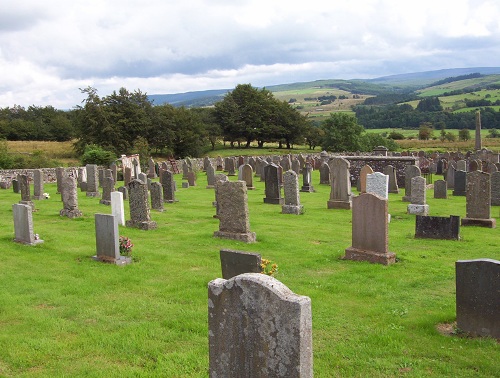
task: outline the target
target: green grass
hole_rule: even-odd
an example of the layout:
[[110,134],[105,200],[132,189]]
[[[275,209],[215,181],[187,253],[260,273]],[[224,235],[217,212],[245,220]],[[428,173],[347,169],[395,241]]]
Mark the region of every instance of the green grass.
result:
[[[62,207],[53,183],[44,189],[52,195],[50,200],[36,202],[34,229],[46,242],[33,248],[12,243],[13,233],[11,204],[20,198],[9,190],[0,190],[0,205],[4,215],[0,220],[1,265],[0,284],[0,377],[114,377],[118,376],[161,377],[208,377],[207,283],[220,275],[219,249],[226,248],[255,252],[278,263],[279,271],[276,277],[297,294],[309,296],[312,301],[313,323],[314,371],[316,377],[498,377],[499,344],[492,340],[440,335],[436,325],[455,321],[454,261],[461,259],[487,258],[500,259],[498,247],[499,229],[461,228],[462,241],[414,240],[415,216],[405,214],[407,204],[401,201],[401,195],[390,194],[389,205],[392,221],[389,226],[389,249],[396,253],[399,261],[390,267],[342,260],[345,248],[351,245],[351,211],[326,209],[329,186],[315,185],[316,193],[300,193],[306,213],[301,216],[280,214],[280,206],[263,204],[264,184],[256,180],[256,190],[248,192],[251,230],[257,233],[257,244],[248,244],[211,237],[218,228],[212,205],[214,191],[207,189],[204,174],[200,173],[197,187],[181,189],[180,176],[176,174],[178,203],[165,205],[165,213],[152,212],[152,219],[158,223],[158,230],[144,231],[120,227],[120,234],[130,237],[134,244],[135,263],[124,267],[102,264],[90,259],[95,253],[94,213],[109,213],[111,208],[99,204],[97,199],[80,195],[79,206],[86,216],[72,221],[57,214]],[[429,190],[428,199],[431,215],[465,215],[465,197],[451,197],[447,200],[434,200]],[[500,207],[492,207],[492,215],[498,219]],[[312,178],[316,184],[320,178],[316,170]]]

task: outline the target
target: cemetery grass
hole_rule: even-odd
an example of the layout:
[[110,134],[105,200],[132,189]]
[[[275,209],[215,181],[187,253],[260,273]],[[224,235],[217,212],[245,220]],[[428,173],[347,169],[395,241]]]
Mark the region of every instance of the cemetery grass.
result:
[[[158,230],[146,231],[120,227],[120,234],[130,237],[134,245],[134,264],[122,267],[95,262],[90,257],[95,254],[94,213],[110,213],[110,208],[80,194],[79,205],[85,217],[71,220],[57,215],[62,206],[54,184],[44,186],[51,199],[35,202],[34,229],[45,242],[32,248],[14,243],[11,205],[21,199],[9,189],[0,191],[2,258],[0,280],[0,377],[56,377],[69,376],[102,377],[130,376],[147,377],[208,377],[207,283],[221,276],[219,250],[223,248],[255,252],[279,264],[277,278],[297,294],[309,296],[312,300],[314,369],[315,377],[498,377],[500,344],[492,339],[440,334],[437,329],[440,324],[452,324],[455,320],[455,261],[461,259],[490,258],[500,260],[498,228],[461,227],[461,241],[418,240],[414,238],[415,216],[406,214],[407,203],[401,201],[402,195],[390,194],[389,249],[397,254],[398,263],[388,266],[341,260],[345,249],[351,245],[351,211],[326,209],[330,186],[318,185],[320,175],[314,171],[315,193],[300,193],[306,214],[300,216],[280,214],[280,206],[263,204],[264,185],[256,179],[256,190],[248,192],[251,230],[257,233],[257,243],[249,244],[211,237],[218,228],[212,205],[214,192],[205,188],[205,173],[198,173],[198,186],[181,189],[181,175],[176,175],[178,203],[165,205],[166,212],[151,212],[152,219],[158,223]],[[451,197],[447,200],[434,200],[430,189],[427,194],[431,216],[465,215],[465,197]],[[499,207],[492,207],[492,215],[498,219]],[[128,203],[124,205],[128,219]]]

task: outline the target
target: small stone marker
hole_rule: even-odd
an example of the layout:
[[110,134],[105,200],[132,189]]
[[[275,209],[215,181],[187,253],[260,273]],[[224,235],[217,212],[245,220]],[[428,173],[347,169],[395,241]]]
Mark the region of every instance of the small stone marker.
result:
[[14,224],[14,228],[15,236],[14,241],[20,243],[30,245],[35,245],[43,242],[43,240],[38,239],[33,230],[32,206],[25,204],[13,204],[12,207]]
[[311,301],[308,297],[296,295],[282,283],[272,277],[257,273],[244,273],[228,280],[218,278],[208,283],[209,377],[260,377],[313,378]]
[[94,260],[121,265],[129,264],[131,261],[131,257],[120,256],[119,243],[118,223],[114,215],[104,214],[95,214],[96,249],[96,254],[93,258]]
[[241,181],[232,182],[228,181],[216,181],[217,216],[219,220],[219,231],[214,232],[215,237],[237,240],[248,243],[256,242],[256,234],[250,230],[248,207],[248,200],[246,186],[245,182]]
[[429,207],[426,203],[426,179],[421,176],[417,176],[412,178],[411,183],[411,204],[408,205],[407,210],[408,214],[424,215],[428,215]]
[[65,172],[61,180],[61,196],[63,204],[63,208],[60,212],[60,216],[65,216],[69,218],[77,218],[83,216],[83,213],[79,210],[78,205],[78,201],[77,186],[76,179]]
[[157,228],[157,223],[150,218],[150,210],[149,206],[147,184],[146,184],[139,180],[133,180],[129,185],[129,201],[130,215],[131,219],[126,221],[126,227],[135,227],[144,230],[152,230]]
[[500,261],[489,259],[479,259],[477,260],[460,260],[455,263],[456,273],[456,304],[457,326],[460,330],[464,331],[474,336],[485,336],[500,339]]
[[437,199],[447,199],[447,182],[444,180],[436,180],[434,183],[434,198]]
[[222,272],[222,276],[224,279],[228,279],[244,273],[261,273],[261,254],[224,249],[220,251],[220,256]]
[[282,214],[294,214],[299,215],[304,213],[303,207],[300,203],[300,199],[298,185],[298,176],[292,169],[284,173],[284,203],[282,206]]
[[455,240],[459,240],[460,226],[460,217],[451,215],[450,217],[426,216],[418,215],[416,216],[415,235],[416,238],[427,238],[436,239]]
[[466,198],[466,217],[462,219],[461,224],[463,226],[477,226],[495,228],[496,226],[496,219],[490,217],[491,191],[490,174],[480,171],[474,171],[467,174],[466,183],[467,181]]
[[388,250],[388,201],[373,194],[365,193],[353,198],[352,221],[352,246],[345,250],[346,253],[344,259],[359,261],[365,261],[387,265],[395,262],[396,255]]
[[111,193],[111,205],[112,215],[114,215],[119,225],[125,226],[125,215],[124,208],[123,193],[119,191],[116,191]]

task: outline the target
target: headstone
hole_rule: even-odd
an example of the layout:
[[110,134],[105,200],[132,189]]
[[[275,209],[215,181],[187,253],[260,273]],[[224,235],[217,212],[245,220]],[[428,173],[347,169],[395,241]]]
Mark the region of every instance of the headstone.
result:
[[228,280],[217,279],[208,283],[209,377],[266,377],[313,378],[312,337],[312,315],[310,298],[295,294],[279,281],[272,277],[257,273],[244,273]]
[[160,182],[162,186],[163,190],[163,192],[164,202],[168,203],[172,203],[177,202],[175,198],[175,186],[174,175],[171,171],[167,170],[161,170],[160,173]]
[[454,189],[455,173],[456,171],[455,166],[456,168],[456,163],[453,162],[453,163],[450,162],[446,171],[446,176],[447,188],[450,189]]
[[56,194],[60,194],[61,192],[62,178],[65,172],[65,169],[62,167],[56,167],[55,171],[56,175],[56,182],[57,186],[56,187],[57,189]]
[[489,259],[478,259],[476,260],[460,260],[455,263],[456,275],[456,309],[457,327],[461,330],[473,336],[484,336],[500,339],[500,261]]
[[228,181],[216,181],[216,188],[217,214],[219,221],[219,231],[214,232],[215,237],[238,240],[248,243],[256,242],[256,234],[250,231],[247,190],[245,182],[241,181],[232,182]]
[[226,169],[228,173],[226,174],[229,176],[234,176],[236,175],[235,170],[235,162],[234,158],[230,157],[226,158]]
[[132,173],[134,178],[136,179],[139,177],[139,173],[141,173],[140,163],[139,158],[137,155],[136,157],[134,157],[132,161],[133,171]]
[[456,164],[456,170],[467,171],[467,162],[464,160],[458,160]]
[[109,168],[111,171],[111,176],[116,184],[117,180],[118,182],[118,175],[117,166],[115,162],[112,162],[109,167]]
[[123,201],[128,200],[128,187],[124,186],[122,186],[118,188],[118,191],[122,193],[123,197]]
[[412,189],[411,185],[411,181],[414,177],[421,176],[421,173],[420,168],[414,165],[406,165],[405,168],[405,195],[402,200],[406,202],[411,202],[411,193]]
[[369,193],[365,193],[353,198],[352,219],[352,246],[346,249],[345,259],[359,261],[365,261],[387,265],[395,262],[396,255],[388,250],[388,201],[375,195]]
[[472,172],[474,171],[481,170],[481,167],[476,160],[472,160],[469,162],[468,171],[468,172]]
[[491,191],[490,174],[480,171],[475,171],[473,172],[467,173],[466,184],[467,182],[466,195],[466,217],[461,219],[461,226],[479,226],[492,228],[496,228],[496,219],[490,217]]
[[274,164],[269,164],[264,168],[265,184],[265,194],[264,203],[271,204],[277,204],[281,205],[284,203],[284,199],[281,197],[281,193],[278,166]]
[[206,167],[207,184],[206,188],[209,189],[213,189],[215,185],[215,171],[214,167],[210,164],[209,163]]
[[146,184],[147,184],[147,182],[148,178],[146,174],[142,172],[140,172],[136,178],[137,179]]
[[455,173],[453,196],[465,196],[466,194],[466,180],[467,174],[465,171],[461,170],[457,170]]
[[70,218],[77,218],[83,216],[83,213],[79,210],[78,206],[78,202],[77,187],[76,179],[69,174],[64,172],[61,182],[61,196],[63,204],[63,208],[60,212],[60,216],[64,216]]
[[300,174],[300,170],[301,166],[300,160],[296,159],[295,158],[292,162],[292,170],[298,175]]
[[125,219],[124,204],[123,193],[119,191],[113,191],[115,192],[111,192],[111,205],[112,215],[116,216],[115,217],[116,222],[117,221],[119,225],[125,226]]
[[45,199],[44,194],[43,196],[44,190],[44,178],[43,171],[39,169],[35,169],[34,171],[33,169],[34,185],[34,193],[32,197],[32,199],[37,200],[41,200]]
[[330,185],[330,168],[329,166],[326,162],[322,164],[319,171],[320,173],[320,185],[327,184],[325,185]]
[[187,178],[189,186],[196,186],[196,176],[194,172],[193,171],[189,171],[187,174]]
[[181,184],[183,189],[186,189],[190,187],[189,182],[182,182],[182,184]]
[[104,170],[102,168],[98,168],[98,183],[99,187],[102,187],[103,183],[104,175]]
[[436,180],[434,183],[434,198],[437,199],[447,199],[447,182],[444,180]]
[[388,175],[389,179],[388,186],[388,192],[391,193],[395,194],[399,194],[399,187],[398,187],[396,171],[395,167],[391,165],[388,165],[384,167],[384,175]]
[[18,203],[31,206],[31,207],[34,212],[35,208],[34,204],[31,200],[31,192],[30,187],[29,180],[28,176],[24,174],[20,174],[19,176],[18,174],[18,180],[20,189],[21,199]]
[[374,172],[372,168],[368,165],[365,165],[361,168],[359,177],[360,187],[360,193],[365,193],[367,192],[366,187],[366,179],[367,175],[371,174]]
[[421,176],[417,176],[411,179],[411,198],[410,203],[407,208],[408,214],[423,215],[428,215],[429,207],[426,202],[426,179]]
[[315,192],[314,188],[312,184],[312,173],[313,169],[311,165],[312,164],[307,163],[304,167],[302,171],[303,177],[303,184],[300,190],[302,192]]
[[148,178],[149,178],[153,179],[157,177],[156,173],[155,164],[154,160],[151,158],[149,158],[148,163]]
[[281,159],[280,163],[281,168],[282,167],[285,172],[291,169],[291,161],[289,155],[286,155]]
[[100,197],[100,194],[98,184],[98,170],[97,165],[93,164],[88,164],[86,165],[87,177],[87,187],[86,196],[89,197]]
[[164,204],[163,189],[161,183],[157,182],[153,182],[152,181],[150,190],[151,202],[151,207],[152,209],[157,211],[162,212],[164,211]]
[[128,185],[132,180],[132,169],[129,167],[125,167],[124,172],[124,186],[128,186]]
[[111,177],[105,177],[103,178],[102,187],[102,197],[100,201],[99,200],[100,204],[109,205],[107,206],[111,205],[111,193],[115,191],[114,182],[113,178]]
[[226,280],[244,273],[261,273],[261,254],[238,251],[224,249],[220,251],[220,256],[222,272],[222,277]]
[[460,224],[460,217],[451,215],[450,217],[424,216],[416,215],[415,238],[424,238],[454,240],[459,240]]
[[240,180],[245,181],[247,188],[247,190],[254,190],[255,188],[253,185],[253,172],[252,167],[248,164],[243,164],[240,168],[242,178]]
[[300,204],[298,177],[298,176],[292,169],[284,173],[284,203],[282,206],[282,214],[294,214],[299,215],[304,213],[303,205]]
[[131,261],[131,257],[120,256],[119,244],[118,221],[116,220],[114,215],[104,214],[95,214],[96,249],[96,254],[93,258],[94,260],[121,265],[129,264]]
[[126,221],[126,226],[138,228],[144,230],[152,230],[157,228],[156,222],[150,219],[150,210],[149,206],[147,184],[146,184],[139,180],[133,180],[129,185],[129,199],[130,217],[131,219]]
[[14,241],[20,243],[29,245],[33,245],[43,243],[43,240],[40,240],[34,232],[33,227],[32,208],[30,205],[22,204],[13,204],[12,206],[14,225],[14,232],[15,234]]
[[476,112],[476,116],[475,135],[475,149],[476,151],[481,150],[481,114],[479,110],[477,111]]
[[388,192],[389,176],[379,172],[374,172],[374,173],[366,175],[366,183],[365,185],[366,193],[374,194],[384,199],[388,199]]
[[[217,199],[218,195],[217,185],[216,184],[215,186],[215,192],[214,190],[215,196],[215,200],[213,201],[213,205],[216,209],[216,214],[212,217],[217,218],[218,218],[218,215],[219,207],[217,203]],[[215,183],[217,184],[217,182],[224,181],[224,182],[228,181],[228,177],[224,174],[216,174],[215,177]]]
[[497,171],[492,173],[490,177],[491,187],[491,205],[494,206],[500,206],[500,172]]
[[350,163],[345,159],[336,157],[329,162],[332,181],[331,186],[330,198],[326,205],[328,209],[340,208],[341,209],[350,209],[352,204],[351,188],[349,166],[350,168]]

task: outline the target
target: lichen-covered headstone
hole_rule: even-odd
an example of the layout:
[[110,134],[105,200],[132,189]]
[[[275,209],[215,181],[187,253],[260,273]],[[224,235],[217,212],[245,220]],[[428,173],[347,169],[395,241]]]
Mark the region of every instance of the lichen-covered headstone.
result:
[[83,213],[79,210],[78,205],[77,184],[75,178],[66,172],[63,176],[61,180],[61,196],[63,204],[63,208],[60,212],[60,216],[65,216],[69,218],[77,218],[83,216]]
[[300,204],[298,177],[298,176],[292,169],[284,173],[284,203],[282,206],[282,214],[294,214],[299,215],[304,213],[303,205]]
[[99,187],[98,174],[98,169],[97,165],[93,164],[88,164],[86,165],[87,177],[87,185],[86,196],[89,197],[100,197]]
[[129,199],[130,217],[131,219],[126,221],[126,227],[135,227],[144,230],[150,230],[158,228],[156,222],[151,220],[150,213],[147,184],[146,184],[139,180],[132,180],[129,184]]
[[151,207],[152,209],[157,211],[162,212],[164,211],[164,206],[163,189],[161,183],[157,182],[152,182],[150,188],[151,203]]
[[466,217],[461,219],[461,226],[479,226],[492,228],[496,228],[496,219],[491,217],[491,210],[490,206],[491,202],[491,191],[490,174],[477,170],[466,174]]
[[417,176],[412,178],[411,183],[411,196],[410,203],[407,207],[408,214],[428,215],[429,207],[426,202],[426,179],[421,176]]
[[331,185],[330,198],[327,204],[327,209],[333,209],[337,208],[342,209],[351,209],[352,203],[351,187],[349,167],[350,167],[350,163],[345,158],[335,157],[329,163],[332,180]]

